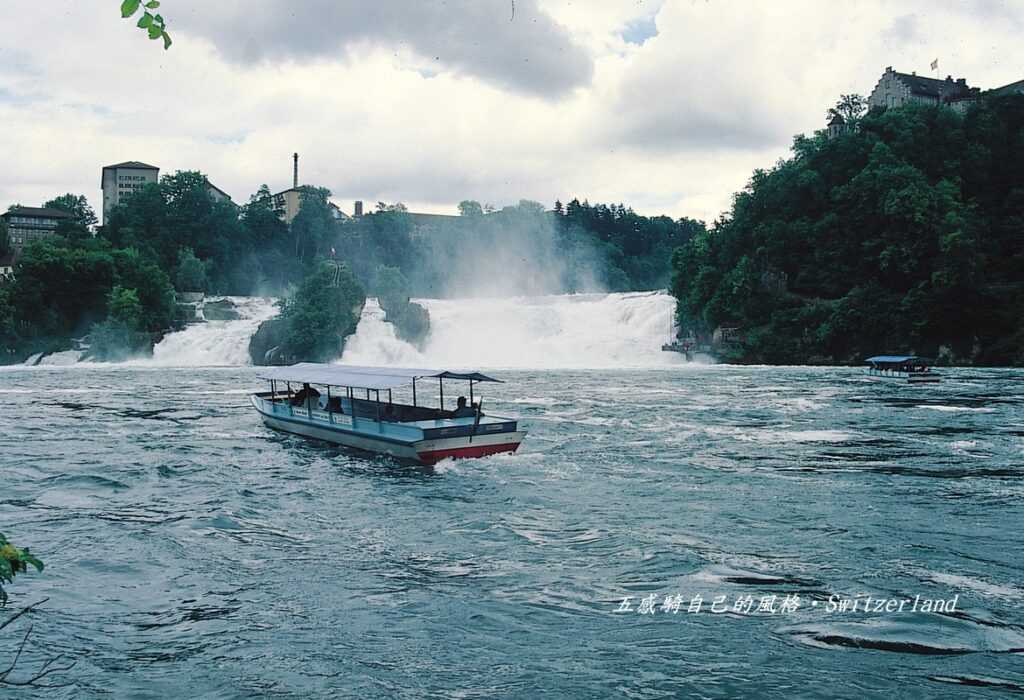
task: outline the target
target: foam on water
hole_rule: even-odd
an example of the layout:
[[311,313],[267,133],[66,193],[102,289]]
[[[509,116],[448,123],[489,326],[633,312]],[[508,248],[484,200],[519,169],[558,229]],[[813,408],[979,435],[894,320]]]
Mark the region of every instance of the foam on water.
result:
[[166,335],[154,348],[153,357],[137,363],[158,366],[242,366],[251,364],[248,349],[249,341],[261,323],[277,314],[276,300],[271,298],[251,297],[222,297],[233,301],[241,317],[237,320],[225,321],[210,321],[191,325],[180,331]]

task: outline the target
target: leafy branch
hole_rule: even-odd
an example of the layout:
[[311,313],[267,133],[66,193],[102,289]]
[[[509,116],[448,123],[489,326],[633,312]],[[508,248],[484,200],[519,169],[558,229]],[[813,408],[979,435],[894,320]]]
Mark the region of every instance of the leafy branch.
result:
[[143,4],[141,0],[123,0],[120,7],[122,18],[128,19],[134,16],[141,7],[144,11],[137,23],[137,27],[146,30],[150,40],[163,39],[165,51],[171,46],[172,41],[165,28],[165,22],[162,15],[149,12],[158,8],[161,3],[157,0],[149,0]]
[[40,560],[31,554],[28,548],[21,549],[8,542],[5,536],[0,532],[0,607],[6,604],[8,596],[3,587],[4,583],[13,583],[14,576],[19,573],[26,572],[29,563],[41,572],[45,566]]
[[[6,668],[0,669],[0,686],[9,686],[47,688],[62,687],[69,684],[52,684],[39,682],[52,674],[69,671],[77,662],[58,664],[64,655],[59,655],[45,661],[33,675],[23,680],[13,680],[9,677],[14,671],[19,661],[33,629],[31,624],[23,637],[14,658]],[[42,562],[30,553],[28,548],[19,548],[10,543],[0,532],[0,607],[6,604],[8,597],[3,588],[3,583],[12,583],[15,575],[26,571],[29,563],[41,572],[44,567]],[[1,622],[0,627],[1,631],[29,612],[46,602],[48,598],[29,605]]]

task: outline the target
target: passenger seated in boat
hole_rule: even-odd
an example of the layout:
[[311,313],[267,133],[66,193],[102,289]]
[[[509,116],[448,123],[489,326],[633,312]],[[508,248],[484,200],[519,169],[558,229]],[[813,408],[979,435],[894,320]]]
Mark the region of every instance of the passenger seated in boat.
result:
[[476,415],[476,410],[474,406],[467,405],[467,400],[463,395],[457,398],[457,407],[453,410],[451,414],[453,418],[466,417],[472,417]]
[[314,401],[319,398],[320,392],[308,384],[304,384],[302,389],[297,392],[293,395],[292,402],[292,406],[302,406],[309,399],[313,399]]

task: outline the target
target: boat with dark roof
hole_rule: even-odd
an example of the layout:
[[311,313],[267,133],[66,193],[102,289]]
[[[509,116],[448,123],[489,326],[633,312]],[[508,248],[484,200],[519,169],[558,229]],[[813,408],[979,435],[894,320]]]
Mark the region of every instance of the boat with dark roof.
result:
[[[269,368],[261,377],[270,382],[270,391],[252,394],[250,400],[266,425],[275,429],[367,451],[388,454],[398,458],[433,464],[445,458],[468,458],[515,451],[525,436],[516,419],[483,414],[482,400],[474,402],[473,388],[477,383],[501,381],[477,372],[304,363],[286,367]],[[444,380],[469,381],[470,404],[465,404],[462,396],[455,410],[444,410]],[[440,408],[423,406],[417,399],[417,384],[436,379],[440,396]],[[411,404],[393,401],[393,390],[411,386]]]
[[941,381],[941,376],[931,370],[929,359],[917,356],[888,356],[882,355],[871,357],[864,361],[868,364],[864,371],[870,376],[889,379],[901,380],[912,384],[937,383]]

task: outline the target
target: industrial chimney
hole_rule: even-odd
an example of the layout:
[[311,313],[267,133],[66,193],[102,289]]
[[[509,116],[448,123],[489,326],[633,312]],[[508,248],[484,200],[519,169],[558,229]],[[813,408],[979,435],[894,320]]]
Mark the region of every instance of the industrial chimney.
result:
[[356,200],[354,203],[354,216],[358,218],[363,216],[363,202],[360,200]]
[[299,156],[297,152],[293,154],[293,188],[298,188],[298,160]]

